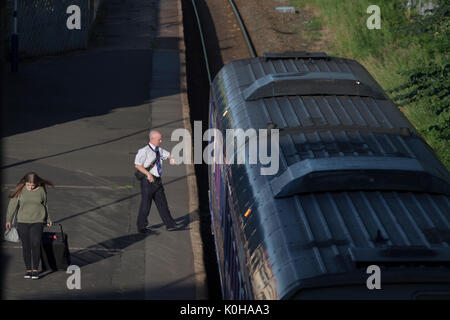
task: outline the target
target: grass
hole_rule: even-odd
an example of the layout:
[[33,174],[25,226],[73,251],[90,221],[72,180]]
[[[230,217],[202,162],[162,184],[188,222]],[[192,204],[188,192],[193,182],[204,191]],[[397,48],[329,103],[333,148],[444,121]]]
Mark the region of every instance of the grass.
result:
[[310,21],[309,21],[307,25],[308,31],[317,31],[322,29],[322,23],[320,18],[318,17],[312,17]]
[[[330,49],[328,54],[357,60],[370,72],[393,100],[397,94],[418,89],[418,85],[395,93],[391,91],[404,85],[410,81],[411,75],[407,73],[421,65],[425,71],[426,66],[444,65],[449,63],[448,59],[449,49],[449,31],[448,14],[433,27],[425,31],[405,34],[400,31],[412,26],[421,17],[414,15],[414,11],[408,12],[401,1],[381,0],[347,0],[343,1],[329,0],[292,0],[291,4],[298,10],[309,7],[313,8],[319,13],[312,24],[306,28],[305,32],[315,32],[323,28],[330,37]],[[444,106],[438,115],[432,105],[443,97],[448,99],[448,88],[441,84],[438,90],[427,90],[431,93],[416,100],[412,98],[403,102],[400,109],[428,143],[435,151],[446,167],[450,170],[450,152],[449,143],[450,135],[448,125],[450,121],[450,108]],[[367,20],[371,14],[366,12],[367,8],[375,3],[381,10],[381,29],[368,29],[366,25]],[[440,124],[441,132],[429,129]],[[440,90],[440,95],[435,92]]]

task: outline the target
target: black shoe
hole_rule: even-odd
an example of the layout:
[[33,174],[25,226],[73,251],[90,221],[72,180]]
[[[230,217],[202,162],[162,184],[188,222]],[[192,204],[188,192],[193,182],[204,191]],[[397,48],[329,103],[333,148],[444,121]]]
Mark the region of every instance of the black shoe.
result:
[[25,275],[24,276],[25,279],[30,279],[32,275],[32,272],[31,271],[27,271]]
[[143,229],[138,230],[139,233],[145,233],[143,234],[148,233],[152,233],[153,231],[154,230],[149,227],[146,227]]
[[35,271],[34,270],[31,274],[31,279],[36,280],[40,278],[39,276],[39,272]]
[[171,223],[173,224],[166,225],[166,230],[171,231],[177,230],[183,225],[180,225],[175,222]]

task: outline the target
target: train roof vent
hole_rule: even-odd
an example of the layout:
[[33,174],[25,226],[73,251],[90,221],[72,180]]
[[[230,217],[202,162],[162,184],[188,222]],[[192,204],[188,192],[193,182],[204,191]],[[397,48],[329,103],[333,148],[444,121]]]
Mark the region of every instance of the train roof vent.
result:
[[450,264],[450,248],[430,248],[423,246],[391,246],[386,248],[348,248],[349,253],[352,260],[357,266],[377,264],[403,264],[407,263],[428,264]]
[[435,193],[450,195],[450,182],[448,177],[441,175],[431,168],[425,167],[424,164],[415,159],[402,157],[364,156],[351,156],[349,157],[338,157],[307,159],[298,162],[291,165],[280,175],[272,179],[270,183],[275,198],[291,196],[297,194],[315,192],[361,190],[388,190]]
[[283,53],[265,53],[263,54],[263,58],[267,60],[274,59],[327,59],[329,58],[327,54],[323,52],[316,52],[296,51],[287,51]]
[[351,73],[331,72],[301,72],[297,73],[286,73],[270,74],[256,80],[250,86],[244,90],[244,96],[246,101],[265,98],[281,96],[328,95],[341,95],[364,96],[372,97],[375,99],[385,99],[383,93],[377,91],[368,85],[361,82]]

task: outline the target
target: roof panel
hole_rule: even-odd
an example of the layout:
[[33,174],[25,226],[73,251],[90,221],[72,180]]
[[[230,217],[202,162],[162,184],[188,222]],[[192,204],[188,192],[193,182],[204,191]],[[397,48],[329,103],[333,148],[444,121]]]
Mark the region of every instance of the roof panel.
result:
[[[350,272],[356,268],[347,251],[349,247],[369,249],[384,248],[394,245],[421,245],[435,247],[449,247],[450,196],[404,191],[328,191],[290,195],[282,199],[274,199],[270,206],[264,205],[272,193],[270,181],[281,176],[288,165],[294,165],[302,160],[313,159],[317,163],[322,160],[349,159],[342,156],[353,156],[354,162],[379,156],[378,162],[393,156],[397,164],[414,162],[441,170],[445,179],[445,169],[437,159],[424,142],[414,135],[396,133],[393,129],[408,128],[413,132],[413,128],[388,100],[342,96],[291,96],[244,101],[242,90],[250,85],[252,76],[240,74],[249,72],[248,61],[255,78],[263,77],[277,68],[283,72],[321,71],[332,72],[364,72],[356,63],[341,59],[331,58],[327,60],[315,59],[313,63],[307,59],[284,59],[282,64],[255,59],[244,62],[233,62],[235,70],[221,71],[214,82],[220,114],[227,108],[229,112],[222,123],[223,129],[239,127],[252,128],[265,128],[270,121],[280,127],[300,129],[280,136],[280,170],[275,177],[260,176],[258,166],[232,166],[233,182],[237,190],[236,195],[239,206],[245,206],[255,199],[253,214],[243,222],[251,242],[249,249],[263,253],[257,261],[264,263],[274,260],[275,256],[264,251],[268,243],[253,243],[255,238],[263,239],[268,232],[279,238],[271,243],[278,246],[276,255],[287,259],[276,263],[280,278],[290,282],[330,273]],[[288,284],[279,282],[277,290],[281,296]],[[250,181],[257,176],[259,185],[249,185],[243,177]],[[386,133],[370,132],[373,127],[382,128]],[[258,187],[264,187],[264,193],[258,194]],[[251,228],[258,229],[250,233]],[[312,125],[318,126],[311,130]]]
[[300,71],[298,67],[295,63],[294,60],[290,59],[289,60],[285,60],[285,62],[284,62],[288,72],[300,72],[301,70]]
[[345,96],[341,96],[337,98],[341,104],[345,109],[352,119],[352,120],[355,124],[362,125],[368,125],[359,109],[355,106],[354,101]]
[[309,72],[311,71],[308,67],[303,59],[298,59],[300,60],[295,60],[295,63],[298,68],[301,72]]

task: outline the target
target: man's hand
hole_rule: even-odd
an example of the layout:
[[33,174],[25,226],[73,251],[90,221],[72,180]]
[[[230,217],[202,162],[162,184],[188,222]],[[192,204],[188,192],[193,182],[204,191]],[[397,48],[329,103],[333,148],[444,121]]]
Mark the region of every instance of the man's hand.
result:
[[47,227],[52,227],[53,224],[52,221],[50,221],[47,223]]
[[147,180],[151,182],[154,182],[154,179],[152,175],[141,165],[135,165],[135,168],[147,176]]
[[170,153],[169,157],[169,161],[170,165],[175,165],[175,161]]
[[7,230],[11,229],[11,223],[10,222],[6,222],[6,228]]

